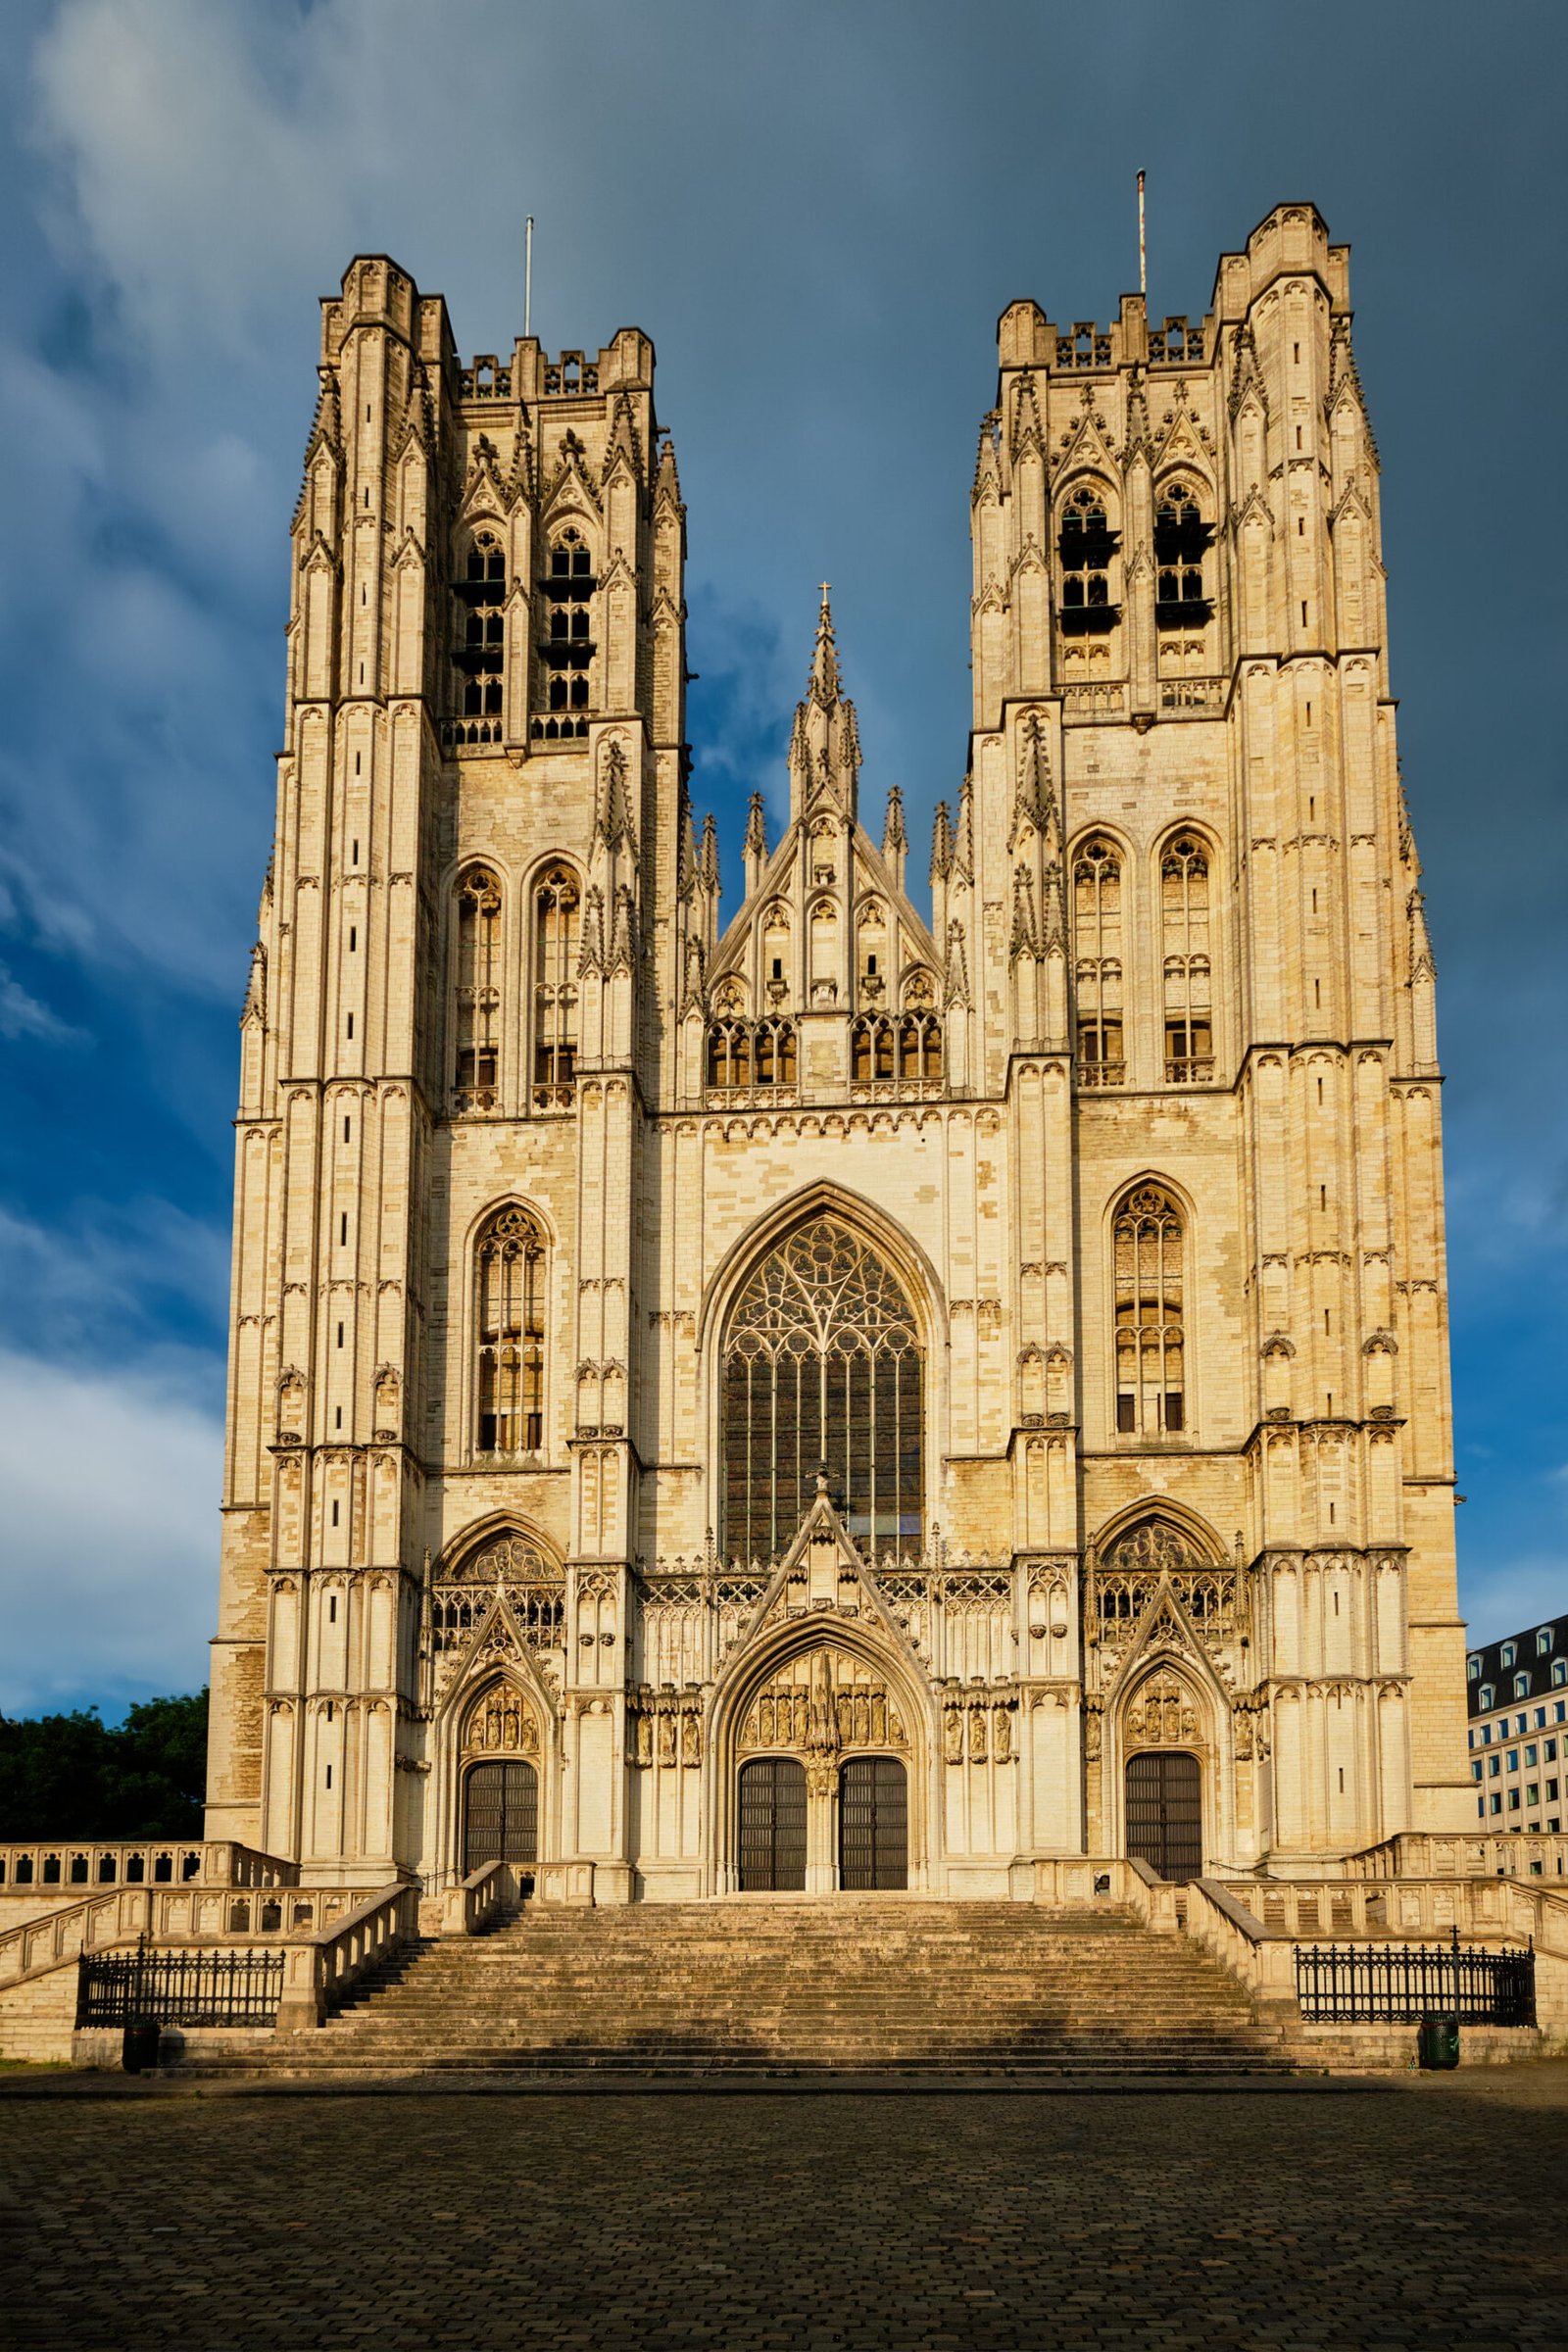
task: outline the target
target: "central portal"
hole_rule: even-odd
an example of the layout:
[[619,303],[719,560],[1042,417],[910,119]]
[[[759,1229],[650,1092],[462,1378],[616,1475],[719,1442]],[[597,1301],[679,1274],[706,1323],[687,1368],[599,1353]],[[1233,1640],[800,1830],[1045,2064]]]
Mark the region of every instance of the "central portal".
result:
[[790,1757],[767,1757],[749,1761],[741,1770],[739,1785],[739,1886],[742,1892],[804,1891],[807,1884],[807,1777],[804,1765]]
[[902,1890],[907,1886],[907,1783],[905,1765],[894,1756],[853,1757],[842,1767],[839,1791],[839,1885],[843,1890]]

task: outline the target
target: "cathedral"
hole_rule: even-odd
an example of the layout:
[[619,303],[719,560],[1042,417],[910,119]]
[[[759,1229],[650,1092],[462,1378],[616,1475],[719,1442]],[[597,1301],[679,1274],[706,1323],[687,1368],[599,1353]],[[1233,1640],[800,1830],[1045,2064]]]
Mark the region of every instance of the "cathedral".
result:
[[606,1904],[846,1889],[1028,1897],[1047,1859],[1137,1856],[1162,1877],[1332,1876],[1395,1834],[1472,1826],[1455,1558],[1434,963],[1395,743],[1375,447],[1352,351],[1347,258],[1311,206],[1284,205],[1220,261],[1208,314],[1152,323],[1135,295],[1103,325],[1007,308],[972,481],[971,726],[916,903],[901,796],[867,779],[825,589],[788,746],[789,816],[777,839],[752,798],[740,906],[720,926],[717,834],[688,797],[683,497],[646,335],[626,327],[602,350],[459,358],[444,306],[383,256],[357,258],[323,312],[318,389],[294,526],[277,819],[241,1025],[224,1507],[207,1833],[293,1860],[314,1886],[449,1887],[502,1858],[546,1901]]

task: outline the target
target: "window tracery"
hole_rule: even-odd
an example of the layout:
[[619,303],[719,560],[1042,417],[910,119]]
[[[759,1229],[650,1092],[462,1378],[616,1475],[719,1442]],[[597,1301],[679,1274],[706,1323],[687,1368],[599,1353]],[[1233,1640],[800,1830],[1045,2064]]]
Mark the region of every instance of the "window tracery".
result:
[[597,647],[593,635],[591,601],[598,585],[589,549],[577,529],[568,526],[551,545],[540,590],[540,637],[537,647],[545,715],[534,717],[531,732],[536,739],[553,740],[586,737],[591,700],[591,663]]
[[476,1449],[481,1453],[534,1452],[542,1448],[545,1352],[546,1243],[538,1222],[525,1209],[510,1204],[495,1213],[483,1229],[475,1250]]
[[855,1085],[884,1085],[901,1088],[933,1084],[942,1079],[942,1023],[937,1013],[921,1008],[906,1010],[903,1015],[867,1014],[858,1015],[851,1026],[851,1075]]
[[1058,536],[1058,557],[1061,573],[1060,626],[1064,637],[1107,635],[1119,617],[1119,606],[1112,602],[1110,565],[1120,544],[1120,534],[1109,528],[1104,495],[1095,486],[1084,484],[1070,495],[1062,514]]
[[1183,833],[1169,843],[1161,858],[1161,895],[1165,1056],[1166,1082],[1184,1084],[1207,1082],[1213,1074],[1209,919],[1209,862],[1206,847],[1195,836]]
[[833,1217],[813,1218],[769,1252],[745,1284],[726,1325],[722,1367],[723,1544],[728,1554],[766,1560],[788,1548],[815,1494],[818,1470],[823,1466],[850,1534],[869,1551],[919,1552],[923,1529],[923,1360],[914,1315],[901,1285],[874,1249]]
[[536,1110],[569,1106],[576,1072],[580,892],[576,874],[564,865],[554,865],[544,873],[534,891],[533,1013],[533,1100]]
[[505,641],[506,559],[499,539],[490,530],[477,532],[456,588],[457,619],[453,641],[456,708],[464,724],[458,729],[460,741],[500,743]]
[[1120,857],[1109,842],[1093,838],[1078,851],[1073,865],[1075,946],[1075,994],[1078,1081],[1082,1087],[1119,1086],[1125,1080],[1122,994],[1122,877]]
[[460,1112],[490,1111],[498,1107],[499,1061],[502,998],[501,936],[502,895],[498,880],[490,869],[475,865],[461,876],[456,895],[457,931],[455,1011],[454,1108]]
[[1124,1198],[1113,1219],[1115,1327],[1116,1427],[1119,1434],[1155,1438],[1179,1434],[1185,1427],[1183,1298],[1183,1218],[1174,1200],[1160,1186],[1141,1185]]
[[1203,521],[1196,493],[1188,484],[1175,480],[1161,489],[1156,510],[1154,551],[1156,573],[1156,625],[1163,630],[1200,626],[1210,618],[1213,607],[1205,591],[1204,557],[1214,537],[1213,527]]
[[792,1088],[797,1082],[797,1040],[794,1022],[784,1017],[768,1017],[754,1023],[738,1017],[722,1017],[710,1022],[708,1034],[708,1087],[716,1091],[757,1087]]

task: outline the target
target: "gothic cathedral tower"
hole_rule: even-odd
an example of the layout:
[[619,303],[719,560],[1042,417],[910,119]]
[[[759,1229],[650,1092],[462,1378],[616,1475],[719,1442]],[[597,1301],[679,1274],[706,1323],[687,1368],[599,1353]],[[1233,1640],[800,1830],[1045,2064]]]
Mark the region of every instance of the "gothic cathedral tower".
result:
[[898,790],[874,843],[859,817],[859,745],[825,593],[790,750],[790,819],[775,845],[753,800],[741,907],[720,937],[716,838],[688,806],[684,734],[684,511],[645,336],[625,328],[602,352],[457,361],[444,308],[381,256],[357,260],[324,311],[320,387],[298,514],[276,834],[242,1024],[227,1466],[209,1823],[331,1884],[445,1886],[497,1856],[533,1872],[541,1899],[621,1901],[756,1887],[886,1886],[1026,1896],[1068,1860],[1137,1853],[1166,1875],[1327,1868],[1404,1830],[1464,1827],[1462,1636],[1455,1605],[1434,983],[1387,682],[1376,456],[1350,350],[1346,257],[1309,207],[1285,207],[1222,263],[1208,318],[1054,329],[1029,302],[1007,310],[974,482],[973,725],[956,811],[937,811],[930,922],[909,899]]

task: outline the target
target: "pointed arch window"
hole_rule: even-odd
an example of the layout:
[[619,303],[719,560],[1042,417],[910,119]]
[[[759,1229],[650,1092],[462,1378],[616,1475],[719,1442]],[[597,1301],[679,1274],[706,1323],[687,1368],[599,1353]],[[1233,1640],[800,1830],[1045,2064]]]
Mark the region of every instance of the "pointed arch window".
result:
[[1112,601],[1111,564],[1120,544],[1120,534],[1109,527],[1105,498],[1098,488],[1086,484],[1071,493],[1063,510],[1058,535],[1058,557],[1061,574],[1060,624],[1064,636],[1107,635],[1119,617],[1119,606]]
[[1078,1080],[1081,1087],[1120,1086],[1125,1080],[1122,981],[1122,867],[1115,847],[1102,839],[1091,839],[1076,853],[1073,864],[1076,1025]]
[[580,893],[576,875],[564,864],[547,869],[534,893],[533,1015],[534,1106],[540,1110],[569,1105],[576,1072],[577,1031],[577,969],[579,951]]
[[501,969],[502,894],[496,875],[484,866],[474,866],[462,875],[456,893],[456,944],[454,1108],[462,1112],[492,1111],[498,1107],[500,1038],[502,1005]]
[[789,1547],[814,1495],[820,1466],[851,1534],[868,1553],[918,1552],[923,1538],[923,1360],[915,1317],[902,1286],[877,1251],[834,1217],[814,1218],[768,1253],[742,1289],[725,1329],[722,1367],[722,1543],[730,1557],[771,1559]]
[[476,1406],[476,1449],[481,1453],[507,1454],[537,1451],[542,1447],[545,1357],[546,1250],[541,1226],[525,1209],[510,1205],[493,1214],[480,1235],[475,1253]]
[[593,636],[592,600],[598,584],[589,548],[575,527],[567,527],[550,544],[540,590],[540,639],[537,647],[544,716],[535,716],[531,731],[535,738],[550,740],[586,737],[591,704],[591,663],[597,647]]
[[1173,839],[1162,854],[1160,871],[1165,1077],[1170,1084],[1206,1084],[1213,1076],[1209,858],[1206,846],[1194,835],[1183,833]]
[[466,724],[459,730],[462,740],[500,742],[505,643],[506,560],[500,541],[493,532],[479,531],[469,549],[461,578],[456,582],[457,623],[454,634],[453,661],[457,675],[456,708]]
[[1212,604],[1206,593],[1204,559],[1214,537],[1213,527],[1203,521],[1196,492],[1179,480],[1162,487],[1156,508],[1154,550],[1156,572],[1156,625],[1163,629],[1202,626],[1211,616]]
[[1183,1310],[1183,1220],[1176,1202],[1162,1187],[1146,1185],[1134,1189],[1119,1204],[1113,1222],[1115,1328],[1116,1427],[1119,1434],[1153,1439],[1181,1433],[1186,1428]]

